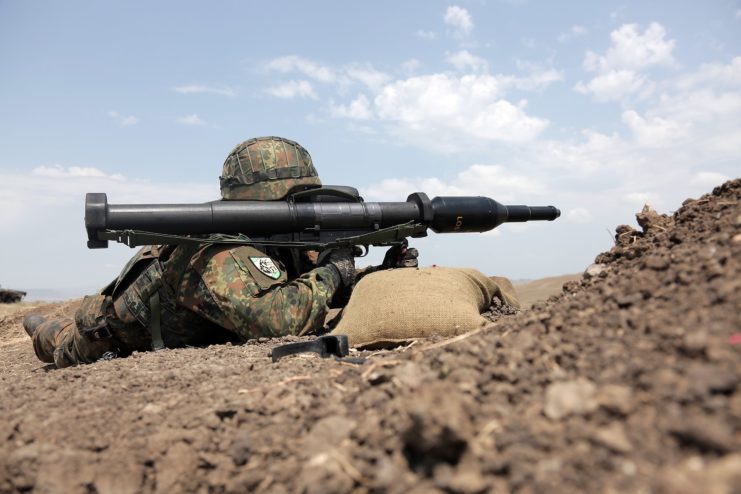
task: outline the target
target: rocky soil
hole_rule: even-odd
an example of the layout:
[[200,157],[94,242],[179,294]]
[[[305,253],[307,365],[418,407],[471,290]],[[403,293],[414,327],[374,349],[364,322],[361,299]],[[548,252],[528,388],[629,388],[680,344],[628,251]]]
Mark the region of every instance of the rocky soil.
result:
[[[272,364],[267,354],[276,341],[260,341],[253,344],[163,351],[58,371],[38,363],[20,325],[24,311],[0,319],[0,492],[79,492],[83,493],[188,492],[422,493],[590,492],[741,493],[741,180],[733,180],[697,200],[689,200],[671,217],[645,210],[637,215],[640,228],[618,227],[615,248],[598,256],[580,280],[567,283],[562,294],[519,313],[497,305],[486,315],[495,322],[484,329],[448,340],[421,342],[395,350],[356,354],[363,364],[297,355]],[[74,303],[45,305],[40,309],[47,314],[73,311]]]

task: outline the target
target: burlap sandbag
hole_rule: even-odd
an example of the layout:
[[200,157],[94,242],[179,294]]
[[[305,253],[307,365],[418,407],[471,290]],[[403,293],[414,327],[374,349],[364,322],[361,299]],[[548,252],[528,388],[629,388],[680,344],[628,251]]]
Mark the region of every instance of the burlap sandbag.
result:
[[495,276],[491,276],[490,279],[494,282],[497,287],[497,292],[496,294],[504,304],[512,306],[519,309],[521,306],[519,298],[513,285],[508,278]]
[[488,278],[477,270],[433,267],[417,269],[399,269],[380,271],[366,276],[356,286],[339,323],[332,333],[348,335],[351,347],[380,348],[434,335],[453,336],[479,328],[488,322],[480,313],[489,307],[495,295],[510,305],[519,306],[514,289],[508,280]]

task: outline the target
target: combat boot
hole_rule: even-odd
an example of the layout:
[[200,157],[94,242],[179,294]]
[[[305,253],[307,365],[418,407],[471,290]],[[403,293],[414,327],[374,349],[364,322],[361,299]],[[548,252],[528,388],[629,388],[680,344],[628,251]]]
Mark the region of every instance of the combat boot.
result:
[[33,338],[33,336],[39,326],[46,321],[45,317],[39,314],[30,314],[24,318],[23,322],[23,326],[29,337]]

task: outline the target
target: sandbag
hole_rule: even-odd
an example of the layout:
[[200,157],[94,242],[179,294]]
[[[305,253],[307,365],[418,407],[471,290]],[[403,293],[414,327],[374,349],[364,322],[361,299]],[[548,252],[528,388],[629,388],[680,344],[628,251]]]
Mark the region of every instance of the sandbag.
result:
[[521,304],[514,286],[508,278],[495,276],[491,276],[490,279],[496,284],[498,292],[495,295],[505,304],[519,309],[521,308]]
[[480,313],[489,308],[493,297],[498,296],[507,304],[519,307],[514,289],[507,279],[499,278],[489,278],[477,270],[435,267],[417,269],[408,268],[380,271],[366,276],[357,284],[337,326],[331,333],[348,335],[350,346],[369,348],[379,348],[436,335],[448,337],[464,333],[481,327],[489,322]]

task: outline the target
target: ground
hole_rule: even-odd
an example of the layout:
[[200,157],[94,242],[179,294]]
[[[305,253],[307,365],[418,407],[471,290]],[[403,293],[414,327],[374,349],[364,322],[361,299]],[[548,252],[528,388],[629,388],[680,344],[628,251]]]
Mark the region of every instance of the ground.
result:
[[495,322],[481,330],[446,340],[425,341],[393,350],[357,353],[363,364],[298,355],[272,364],[267,354],[276,341],[261,340],[248,345],[169,350],[59,370],[38,363],[20,324],[24,314],[36,309],[48,314],[71,313],[76,303],[50,304],[0,316],[0,492],[304,492],[308,493],[375,492],[581,492],[738,493],[741,486],[741,180],[733,180],[696,200],[689,200],[670,217],[647,210],[637,215],[640,229],[618,226],[615,248],[599,255],[580,279],[566,283],[561,294],[517,314],[498,308],[488,314]]
[[560,293],[562,289],[563,284],[570,281],[579,280],[582,274],[570,274],[545,278],[524,282],[514,282],[516,288],[519,300],[524,308],[530,308],[533,303],[546,300],[551,295]]

